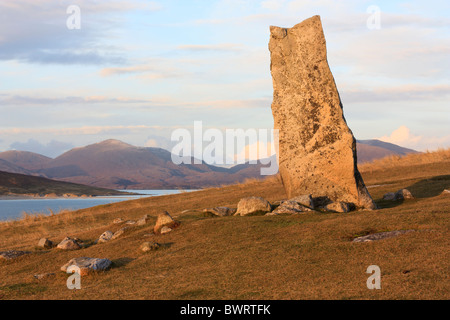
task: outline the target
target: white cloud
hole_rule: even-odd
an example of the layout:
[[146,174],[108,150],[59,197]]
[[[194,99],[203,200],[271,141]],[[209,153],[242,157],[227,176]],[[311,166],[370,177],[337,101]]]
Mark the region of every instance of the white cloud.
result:
[[416,150],[421,151],[431,150],[435,150],[439,148],[446,148],[450,147],[450,135],[446,135],[441,137],[426,136],[413,134],[409,128],[403,125],[397,129],[392,132],[389,136],[384,136],[376,139],[386,142],[391,143]]

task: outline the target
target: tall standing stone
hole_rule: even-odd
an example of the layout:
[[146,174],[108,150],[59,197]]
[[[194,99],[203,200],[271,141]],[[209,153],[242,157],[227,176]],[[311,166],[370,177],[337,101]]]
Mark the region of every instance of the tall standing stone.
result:
[[357,167],[356,141],[344,118],[343,108],[335,82],[327,61],[326,43],[320,17],[314,16],[291,28],[270,27],[271,33],[269,47],[271,54],[271,71],[273,79],[274,94],[272,108],[275,129],[279,129],[279,169],[288,198],[310,193],[313,197],[327,197],[331,200],[352,203],[359,208],[374,209],[376,206],[367,190]]

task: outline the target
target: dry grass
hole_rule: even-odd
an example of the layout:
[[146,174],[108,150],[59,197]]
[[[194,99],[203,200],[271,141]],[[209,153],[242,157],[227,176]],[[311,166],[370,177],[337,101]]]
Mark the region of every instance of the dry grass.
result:
[[[27,217],[19,221],[0,223],[0,250],[14,249],[31,250],[33,254],[21,257],[14,261],[0,261],[0,298],[7,299],[342,299],[449,299],[449,230],[450,196],[439,195],[443,188],[450,188],[450,175],[448,162],[442,161],[426,164],[384,168],[362,173],[371,193],[381,208],[373,212],[363,211],[346,214],[312,213],[294,216],[267,216],[213,218],[203,216],[201,209],[214,206],[236,206],[240,198],[253,195],[261,196],[273,202],[286,197],[278,177],[272,177],[264,181],[250,181],[232,186],[106,205],[74,212],[65,212],[51,216]],[[121,238],[99,245],[92,244],[104,230],[114,231],[121,227],[111,223],[115,218],[136,219],[146,214],[153,216],[165,209],[182,222],[180,227],[166,235],[158,236],[150,234],[155,218],[147,225],[133,228]],[[69,291],[66,287],[66,275],[58,269],[72,258],[82,256],[109,258],[114,262],[110,271],[82,277],[82,290]],[[89,244],[86,248],[73,252],[61,252],[56,249],[38,250],[35,246],[40,237],[49,237],[57,242],[67,235],[76,236]],[[351,239],[359,235],[402,229],[412,229],[417,231],[395,238],[369,243],[352,243]],[[417,199],[401,202],[383,202],[381,194],[404,187],[410,188]],[[382,273],[382,289],[373,291],[366,288],[367,267],[373,264],[379,265]],[[165,244],[162,250],[146,253],[140,252],[139,247],[145,240]],[[52,278],[37,281],[32,275],[49,272],[57,274]]]

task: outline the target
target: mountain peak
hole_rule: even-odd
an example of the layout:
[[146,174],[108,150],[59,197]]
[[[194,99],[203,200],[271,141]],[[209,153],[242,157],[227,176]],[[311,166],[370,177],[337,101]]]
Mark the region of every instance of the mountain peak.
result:
[[133,147],[133,146],[129,144],[119,140],[113,139],[109,139],[101,142],[97,143],[97,145],[102,146],[123,147]]

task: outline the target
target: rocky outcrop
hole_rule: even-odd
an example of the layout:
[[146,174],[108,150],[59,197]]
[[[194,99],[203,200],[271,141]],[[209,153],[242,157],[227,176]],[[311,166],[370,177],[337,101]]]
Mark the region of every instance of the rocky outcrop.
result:
[[344,118],[343,108],[335,82],[327,61],[326,44],[319,15],[315,16],[291,28],[271,27],[269,49],[271,53],[271,69],[274,91],[272,109],[275,129],[279,129],[279,169],[286,192],[289,198],[304,194],[310,194],[314,197],[327,197],[334,202],[353,203],[357,208],[376,209],[375,204],[369,194],[357,167],[356,141]]

